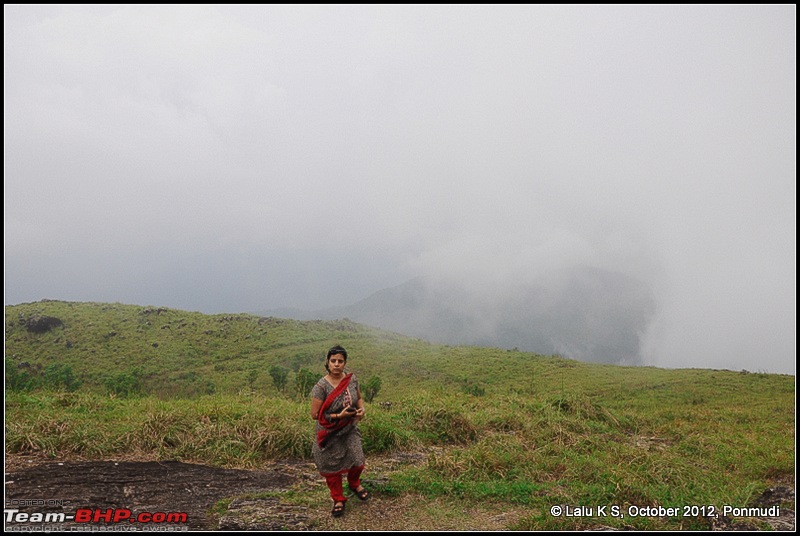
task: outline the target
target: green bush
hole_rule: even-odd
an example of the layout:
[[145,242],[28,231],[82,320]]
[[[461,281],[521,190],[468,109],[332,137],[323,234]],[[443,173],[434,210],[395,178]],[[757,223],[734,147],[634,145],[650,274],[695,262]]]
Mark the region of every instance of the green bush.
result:
[[283,391],[286,385],[288,378],[288,369],[279,365],[274,365],[269,368],[269,373],[272,378],[275,388],[281,391]]
[[81,383],[75,376],[71,367],[61,363],[51,363],[45,368],[42,380],[43,387],[55,390],[66,389],[67,391],[74,392],[80,387]]
[[300,368],[296,374],[295,379],[295,386],[298,393],[301,397],[308,397],[317,380],[316,375],[306,368]]
[[5,376],[6,388],[12,391],[30,391],[36,389],[45,389],[57,391],[63,390],[74,392],[83,384],[75,375],[71,366],[61,363],[49,363],[40,374],[30,367],[20,367],[13,359],[6,357],[5,362]]
[[363,383],[362,388],[362,396],[366,402],[372,402],[373,400],[380,390],[382,383],[382,379],[378,376],[372,376]]
[[17,392],[28,391],[38,386],[37,378],[27,370],[22,370],[18,364],[9,357],[5,357],[5,385],[7,389],[13,392]]
[[112,376],[106,380],[105,385],[109,392],[119,396],[125,397],[137,395],[141,394],[143,390],[143,384],[141,378],[141,372],[137,369],[121,372]]

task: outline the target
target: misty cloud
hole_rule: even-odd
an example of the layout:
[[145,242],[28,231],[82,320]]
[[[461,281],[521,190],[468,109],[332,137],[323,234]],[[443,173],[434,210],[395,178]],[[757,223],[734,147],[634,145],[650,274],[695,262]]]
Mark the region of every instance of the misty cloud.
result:
[[641,360],[644,364],[795,372],[796,20],[795,6],[134,6],[17,6],[4,6],[5,124],[5,304],[50,299],[127,302],[214,312],[257,311],[282,307],[318,309],[351,303],[418,277],[473,290],[479,304],[507,294],[519,285],[556,281],[572,265],[590,266],[640,280],[655,297],[655,310],[641,338]]

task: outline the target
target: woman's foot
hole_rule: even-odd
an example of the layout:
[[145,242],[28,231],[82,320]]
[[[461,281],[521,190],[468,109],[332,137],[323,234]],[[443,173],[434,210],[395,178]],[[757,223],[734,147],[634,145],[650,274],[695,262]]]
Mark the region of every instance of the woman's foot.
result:
[[369,497],[369,493],[363,486],[359,486],[357,489],[351,488],[350,488],[361,501],[367,501]]
[[345,503],[340,501],[335,502],[335,503],[331,513],[333,517],[339,517],[343,515],[345,507]]

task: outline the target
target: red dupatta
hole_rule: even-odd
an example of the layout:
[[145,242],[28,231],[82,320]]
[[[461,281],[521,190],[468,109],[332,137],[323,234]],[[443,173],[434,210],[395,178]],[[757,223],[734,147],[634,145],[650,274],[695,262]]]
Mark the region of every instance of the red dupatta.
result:
[[328,421],[325,416],[325,412],[333,403],[346,389],[349,384],[353,374],[351,373],[345,376],[326,399],[320,408],[318,415],[318,421],[323,428],[317,432],[317,442],[320,447],[323,447],[325,441],[328,436],[345,427],[353,421],[353,417],[342,418],[335,421]]

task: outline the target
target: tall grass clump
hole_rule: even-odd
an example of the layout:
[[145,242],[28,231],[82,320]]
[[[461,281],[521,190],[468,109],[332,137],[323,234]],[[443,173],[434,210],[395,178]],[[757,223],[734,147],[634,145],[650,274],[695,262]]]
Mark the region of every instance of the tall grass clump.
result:
[[362,434],[364,451],[370,453],[384,453],[399,450],[406,450],[418,448],[421,444],[420,439],[406,426],[404,417],[388,410],[384,410],[380,406],[368,405],[367,408],[369,412],[367,418],[360,423],[359,427]]
[[[147,459],[176,459],[227,466],[251,466],[278,458],[304,458],[309,456],[313,423],[299,404],[278,398],[259,397],[209,396],[192,399],[161,400],[153,397],[115,398],[95,394],[67,395],[55,393],[40,392],[32,394],[13,394],[6,399],[6,451],[13,453],[39,453],[54,457],[74,455],[103,458],[134,455]],[[36,418],[26,418],[21,415],[35,407]]]

